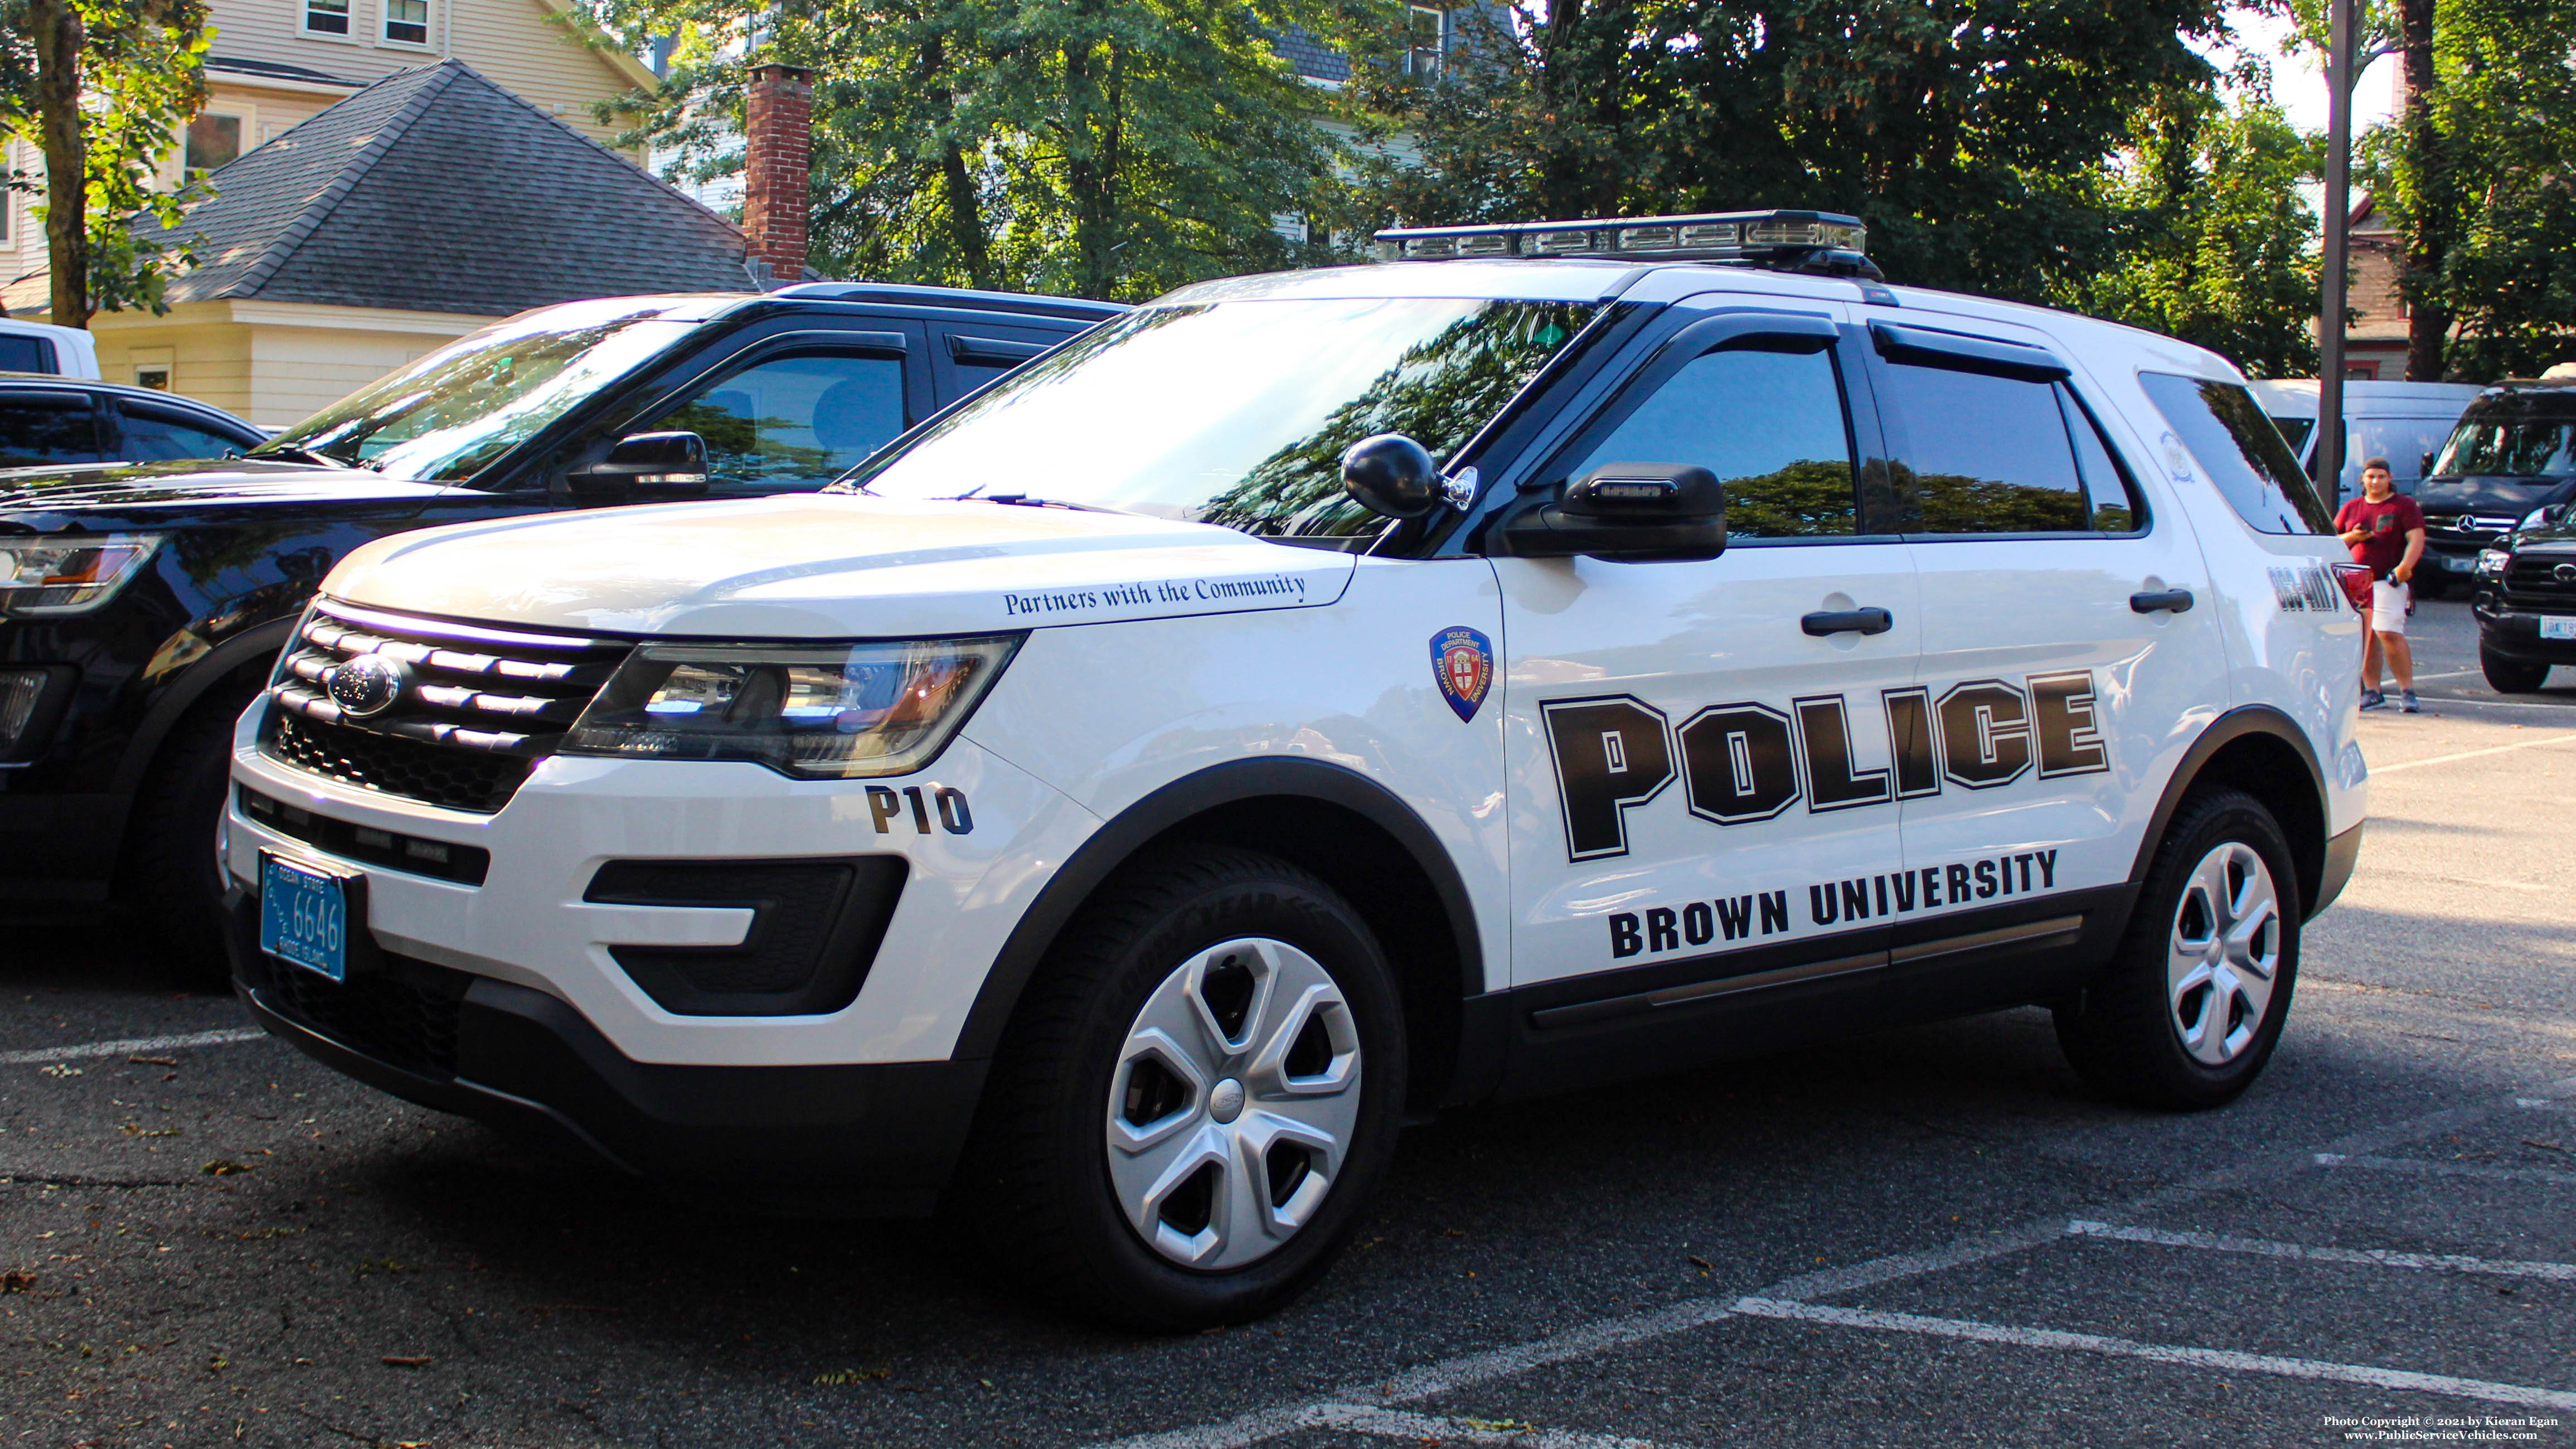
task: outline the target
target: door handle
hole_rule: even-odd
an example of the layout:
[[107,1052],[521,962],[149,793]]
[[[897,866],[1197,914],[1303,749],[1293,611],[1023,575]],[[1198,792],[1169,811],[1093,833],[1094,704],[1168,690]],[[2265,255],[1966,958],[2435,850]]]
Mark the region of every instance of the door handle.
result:
[[1802,617],[1801,626],[1806,635],[1822,637],[1842,632],[1856,632],[1866,635],[1882,634],[1892,628],[1893,618],[1887,609],[1875,607],[1864,607],[1846,611],[1824,611],[1810,612]]
[[2135,592],[2130,596],[2129,605],[2134,612],[2144,614],[2165,611],[2180,613],[2189,611],[2195,603],[2193,594],[2187,589]]

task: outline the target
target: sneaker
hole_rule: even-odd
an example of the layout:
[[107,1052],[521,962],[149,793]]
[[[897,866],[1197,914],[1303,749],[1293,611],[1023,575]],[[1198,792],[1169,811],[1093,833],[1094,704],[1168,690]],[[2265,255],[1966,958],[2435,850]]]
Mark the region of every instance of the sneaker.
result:
[[2420,705],[2415,691],[2409,689],[2401,691],[2401,699],[2400,712],[2411,714],[2420,713]]
[[2385,707],[2386,701],[2384,693],[2375,689],[2365,689],[2362,693],[2360,708],[2365,711]]

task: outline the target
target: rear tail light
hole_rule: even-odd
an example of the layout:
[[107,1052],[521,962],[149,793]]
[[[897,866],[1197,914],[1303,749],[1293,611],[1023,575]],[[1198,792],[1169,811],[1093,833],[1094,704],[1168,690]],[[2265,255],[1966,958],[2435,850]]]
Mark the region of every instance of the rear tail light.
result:
[[2366,565],[2355,563],[2337,563],[2329,565],[2356,613],[2367,616],[2372,603],[2373,585],[2372,570]]

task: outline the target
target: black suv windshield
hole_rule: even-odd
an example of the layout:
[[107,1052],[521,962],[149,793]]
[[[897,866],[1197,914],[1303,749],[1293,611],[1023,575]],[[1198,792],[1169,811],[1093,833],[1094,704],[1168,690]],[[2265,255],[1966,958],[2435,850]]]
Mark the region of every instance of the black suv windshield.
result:
[[374,468],[392,476],[430,481],[466,480],[600,390],[662,353],[696,323],[668,318],[669,301],[640,307],[632,298],[547,308],[479,330],[409,365],[271,439],[251,454]]
[[2498,476],[2533,478],[2550,483],[2549,475],[2576,475],[2576,419],[2476,419],[2464,419],[2450,437],[2432,471],[2444,476]]
[[1016,497],[1214,523],[1262,536],[1347,537],[1376,533],[1384,521],[1346,497],[1338,457],[1350,444],[1373,434],[1401,431],[1439,457],[1462,447],[1598,310],[1600,304],[1445,298],[1252,300],[1152,308],[1117,319],[1013,375],[926,429],[902,450],[836,487],[901,498]]

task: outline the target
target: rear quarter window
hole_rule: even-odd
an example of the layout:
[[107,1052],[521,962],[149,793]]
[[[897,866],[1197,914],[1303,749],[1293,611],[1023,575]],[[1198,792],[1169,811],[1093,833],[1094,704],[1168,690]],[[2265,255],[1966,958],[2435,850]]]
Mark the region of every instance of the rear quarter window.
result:
[[2139,381],[2195,467],[2190,470],[2207,479],[2251,528],[2268,534],[2312,534],[2332,531],[2329,516],[2276,426],[2242,385],[2154,372],[2140,372]]

